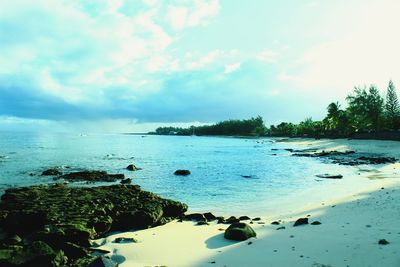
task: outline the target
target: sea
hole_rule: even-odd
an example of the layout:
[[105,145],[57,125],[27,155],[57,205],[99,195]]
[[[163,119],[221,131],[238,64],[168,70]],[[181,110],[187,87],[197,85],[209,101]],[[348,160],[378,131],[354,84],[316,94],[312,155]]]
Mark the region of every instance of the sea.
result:
[[[326,179],[318,179],[315,175],[323,173],[339,173],[347,177],[353,176],[358,172],[355,167],[336,165],[317,158],[297,157],[291,155],[287,148],[297,149],[296,145],[269,138],[249,138],[147,135],[121,134],[103,134],[16,132],[0,132],[0,191],[4,192],[7,188],[43,184],[55,183],[53,177],[41,175],[42,171],[55,167],[60,168],[66,173],[79,170],[104,170],[110,173],[123,173],[144,190],[153,192],[163,197],[180,201],[188,204],[190,211],[208,211],[225,214],[255,214],[262,209],[264,212],[273,211],[276,206],[297,194],[302,201],[307,200],[306,190],[310,188],[325,190],[330,183],[343,183],[343,181]],[[177,176],[173,173],[178,169],[188,169],[192,173],[187,176]],[[125,169],[129,163],[143,169],[133,172]],[[72,183],[71,186],[88,186],[86,183]],[[89,184],[90,186],[104,185],[108,183]]]

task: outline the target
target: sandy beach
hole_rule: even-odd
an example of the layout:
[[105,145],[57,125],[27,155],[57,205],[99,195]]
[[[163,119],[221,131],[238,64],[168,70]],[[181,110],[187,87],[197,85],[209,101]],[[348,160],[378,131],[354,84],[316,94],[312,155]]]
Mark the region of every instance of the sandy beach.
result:
[[[255,214],[229,214],[230,207],[226,207],[227,213],[221,215],[245,215],[261,217],[261,221],[254,221],[251,225],[257,233],[257,237],[241,242],[235,242],[224,239],[223,232],[229,225],[212,222],[208,225],[197,226],[195,222],[181,222],[175,221],[163,226],[139,231],[114,234],[102,239],[93,241],[101,248],[112,252],[108,255],[122,266],[272,266],[311,266],[315,267],[338,266],[364,267],[369,266],[400,266],[400,253],[398,249],[400,242],[400,231],[398,224],[400,217],[400,163],[369,166],[360,165],[358,174],[353,177],[346,177],[325,187],[316,189],[311,188],[282,200],[282,205],[275,205],[273,213],[260,210]],[[343,151],[353,150],[400,158],[400,142],[387,141],[291,139],[285,142],[289,148],[292,145],[328,151],[333,150]],[[320,221],[320,225],[304,225],[293,228],[293,223],[300,217],[309,217],[309,222]],[[113,243],[116,237],[133,237],[139,241],[136,243]],[[386,245],[377,244],[383,238],[390,243]],[[279,221],[280,225],[271,225],[272,221]]]

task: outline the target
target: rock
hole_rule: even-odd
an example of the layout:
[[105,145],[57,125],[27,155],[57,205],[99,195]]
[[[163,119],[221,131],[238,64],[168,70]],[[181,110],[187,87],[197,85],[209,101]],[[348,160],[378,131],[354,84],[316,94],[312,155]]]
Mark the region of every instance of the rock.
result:
[[125,178],[124,174],[108,174],[107,172],[103,171],[81,171],[77,172],[74,172],[66,174],[63,175],[58,177],[58,179],[62,179],[73,182],[76,181],[100,182],[114,182]]
[[359,160],[367,162],[367,164],[378,164],[395,163],[397,160],[395,158],[391,157],[372,157],[362,156],[357,159]]
[[217,217],[210,212],[205,213],[203,214],[206,219],[208,222],[212,221],[217,220]]
[[112,252],[110,251],[105,249],[93,248],[89,248],[89,251],[92,252],[103,254],[107,254]]
[[232,216],[230,217],[224,221],[226,222],[224,223],[228,224],[239,223],[240,221],[239,219],[234,216]]
[[9,236],[5,239],[3,240],[3,244],[8,245],[17,245],[21,243],[22,241],[21,237],[15,234],[14,234],[10,236]]
[[286,229],[285,226],[281,226],[281,227],[276,228],[276,230],[281,230]]
[[62,175],[62,172],[59,170],[55,168],[51,168],[53,169],[48,169],[44,171],[43,171],[41,175],[44,176],[57,176]]
[[239,219],[240,221],[245,220],[249,220],[251,219],[247,216],[243,216],[239,217]]
[[296,226],[307,224],[308,224],[308,218],[301,218],[297,219],[293,226],[295,227]]
[[64,242],[66,243],[62,243],[62,245],[59,249],[63,251],[66,256],[67,256],[69,260],[74,259],[84,258],[84,257],[88,256],[88,250],[85,248],[70,242]]
[[176,170],[174,173],[174,175],[182,176],[186,176],[191,174],[192,173],[188,170],[187,170],[179,169],[181,170]]
[[207,221],[206,217],[202,214],[200,213],[195,213],[191,214],[185,215],[184,219],[186,220],[197,221]]
[[126,178],[128,179],[124,179],[119,182],[122,184],[131,184],[132,180],[131,178]]
[[316,175],[316,177],[328,179],[341,179],[344,177],[340,174],[329,174],[325,173],[327,174],[320,174]]
[[[187,209],[187,205],[171,200],[161,198],[151,192],[142,191],[138,185],[119,185],[90,187],[69,187],[63,183],[44,186],[35,186],[7,189],[1,198],[0,207],[0,224],[7,236],[18,235],[25,242],[14,241],[8,243],[14,247],[19,247],[18,251],[14,248],[0,252],[0,260],[8,258],[2,254],[13,253],[29,260],[37,257],[25,255],[27,251],[31,251],[30,246],[36,242],[41,242],[54,249],[54,259],[61,261],[66,254],[71,262],[70,266],[82,266],[74,263],[86,259],[91,259],[87,252],[90,245],[90,239],[96,239],[102,237],[110,231],[122,231],[137,228],[147,228],[165,223],[175,218],[181,217]],[[31,266],[57,266],[44,263]],[[1,263],[0,266],[9,266]]]
[[281,223],[277,221],[274,221],[270,223],[273,225],[279,225]]
[[227,222],[225,220],[224,217],[220,216],[218,217],[217,218],[217,224],[223,224]]
[[126,169],[130,171],[135,171],[140,170],[142,169],[137,167],[133,164],[131,164],[127,166]]
[[135,243],[139,242],[134,238],[120,237],[117,238],[113,241],[116,243]]
[[226,238],[226,239],[238,241],[243,241],[248,239],[252,237],[256,237],[256,233],[255,232],[248,224],[244,223],[232,223],[225,231],[224,237]]
[[387,245],[390,243],[385,239],[380,239],[378,242],[379,245]]
[[198,221],[196,225],[200,225],[198,226],[203,225],[209,225],[209,223],[205,221]]
[[14,246],[0,249],[0,266],[21,266],[32,267],[36,266],[51,267],[57,267],[66,266],[67,260],[62,251],[55,251],[49,246],[45,242],[37,241],[26,247]]
[[322,223],[318,221],[314,221],[310,224],[313,225],[321,225]]
[[251,219],[254,221],[260,221],[262,219],[260,217],[256,217],[256,218]]
[[107,257],[101,256],[92,261],[87,267],[116,267],[119,265]]

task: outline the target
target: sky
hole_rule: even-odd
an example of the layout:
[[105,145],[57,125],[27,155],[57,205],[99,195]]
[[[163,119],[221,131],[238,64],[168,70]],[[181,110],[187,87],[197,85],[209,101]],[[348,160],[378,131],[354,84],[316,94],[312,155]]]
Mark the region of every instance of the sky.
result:
[[354,86],[376,84],[384,95],[390,78],[400,89],[400,15],[400,1],[394,0],[151,0],[0,0],[0,130],[30,129],[35,130],[65,130],[119,132],[142,132],[153,130],[158,126],[172,125],[185,126],[216,122],[227,119],[243,119],[261,115],[268,125],[286,121],[298,122],[309,116],[318,121],[325,116],[327,104],[338,100],[345,108],[345,99]]

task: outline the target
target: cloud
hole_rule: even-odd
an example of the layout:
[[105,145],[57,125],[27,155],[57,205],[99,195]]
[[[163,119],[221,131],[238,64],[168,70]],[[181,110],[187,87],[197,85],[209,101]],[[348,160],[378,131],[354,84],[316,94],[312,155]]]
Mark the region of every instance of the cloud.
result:
[[[158,78],[152,77],[153,73],[164,71],[170,68],[177,70],[179,60],[172,61],[169,50],[176,38],[171,34],[163,21],[167,20],[166,13],[168,6],[160,1],[146,1],[142,4],[137,3],[133,6],[123,0],[108,0],[105,4],[94,1],[63,1],[27,0],[23,2],[4,0],[0,12],[0,49],[2,56],[0,63],[0,90],[2,106],[0,114],[37,118],[60,118],[89,115],[97,112],[105,116],[119,113],[112,106],[112,99],[107,99],[107,95],[112,95],[115,88],[122,88],[131,94],[133,99],[145,94],[143,87],[151,94],[157,86]],[[204,19],[217,14],[218,1],[196,1],[185,2],[190,14],[186,23],[192,27],[202,24]],[[210,54],[199,62],[197,66],[209,64],[217,55]],[[146,85],[141,81],[147,80]]]
[[185,3],[191,3],[188,5],[182,5],[183,3],[178,4],[180,5],[169,5],[168,10],[167,16],[170,24],[175,31],[179,31],[184,29],[188,27],[194,27],[200,25],[206,24],[208,19],[218,14],[220,6],[218,0],[196,0],[192,3],[189,1]]
[[373,1],[360,7],[348,6],[353,12],[342,14],[340,26],[336,25],[336,32],[332,32],[332,38],[319,43],[306,50],[297,61],[292,62],[292,66],[280,75],[277,79],[289,81],[299,87],[304,92],[312,92],[328,94],[332,97],[342,98],[352,90],[353,86],[365,84],[377,84],[382,90],[386,90],[387,82],[391,79],[400,83],[400,77],[397,66],[400,61],[400,36],[398,32],[399,18],[396,14],[400,7],[400,2],[396,1],[377,2]]
[[225,71],[223,72],[228,73],[229,73],[237,71],[239,69],[240,69],[241,64],[239,63],[233,63],[235,64],[231,64],[225,65]]
[[266,49],[257,54],[256,58],[261,61],[269,63],[273,63],[276,62],[278,55],[278,53],[272,50],[270,50]]

